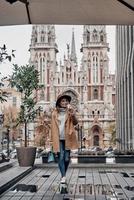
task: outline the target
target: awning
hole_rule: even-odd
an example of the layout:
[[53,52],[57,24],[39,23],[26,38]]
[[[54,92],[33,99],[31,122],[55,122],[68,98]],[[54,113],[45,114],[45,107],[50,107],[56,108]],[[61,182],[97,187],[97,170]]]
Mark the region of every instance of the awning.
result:
[[99,24],[112,25],[121,24],[123,25],[127,24],[134,25],[134,0],[9,0],[15,3],[10,4],[7,0],[0,0],[0,25],[5,25],[32,24],[71,24],[77,24],[81,25],[88,24],[101,25]]

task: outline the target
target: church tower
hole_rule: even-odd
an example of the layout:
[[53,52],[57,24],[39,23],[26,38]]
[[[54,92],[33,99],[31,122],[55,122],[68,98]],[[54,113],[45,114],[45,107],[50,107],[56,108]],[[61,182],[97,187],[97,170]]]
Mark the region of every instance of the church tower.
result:
[[55,72],[56,72],[56,54],[58,51],[57,45],[55,41],[56,36],[55,35],[55,29],[54,25],[34,25],[32,28],[32,32],[30,50],[30,64],[34,65],[39,72],[39,76],[40,85],[44,86],[38,91],[37,92],[37,101],[39,106],[43,106],[42,107],[45,111],[45,107],[50,104],[50,99],[53,99],[54,97],[53,84],[49,82],[53,81],[53,77]]
[[106,35],[106,27],[104,26],[84,26],[83,40],[83,44],[81,50],[83,53],[83,60],[82,58],[83,67],[86,71],[88,83],[87,94],[88,92],[87,100],[89,101],[93,101],[95,100],[100,101],[104,101],[104,92],[105,78],[108,77],[109,73],[108,57],[107,54],[109,48],[108,45]]
[[107,42],[106,27],[102,25],[100,26],[91,26],[85,25],[83,29],[83,42],[81,50],[83,54],[82,61],[82,70],[84,74],[84,80],[86,80],[85,94],[87,94],[84,98],[84,102],[87,102],[83,109],[84,113],[88,113],[89,126],[91,127],[88,133],[89,145],[92,146],[102,146],[106,144],[110,137],[108,132],[108,128],[110,120],[114,119],[114,116],[112,100],[112,84],[111,77],[109,73],[109,60],[108,55],[109,47]]

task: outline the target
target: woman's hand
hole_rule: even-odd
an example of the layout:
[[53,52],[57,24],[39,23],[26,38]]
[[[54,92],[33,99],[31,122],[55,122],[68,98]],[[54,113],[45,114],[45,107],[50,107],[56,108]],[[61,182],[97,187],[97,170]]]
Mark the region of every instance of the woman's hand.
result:
[[75,125],[79,122],[78,121],[76,117],[76,112],[74,108],[69,104],[68,103],[67,109],[68,107],[68,112],[72,119],[73,123],[73,125]]
[[68,103],[67,109],[68,107],[68,111],[71,116],[74,116],[75,115],[75,111],[73,107],[69,104]]

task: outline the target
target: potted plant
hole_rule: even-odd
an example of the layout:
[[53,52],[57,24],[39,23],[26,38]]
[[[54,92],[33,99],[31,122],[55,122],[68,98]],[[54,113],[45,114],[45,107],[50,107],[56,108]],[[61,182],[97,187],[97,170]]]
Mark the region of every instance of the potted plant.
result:
[[37,70],[36,70],[34,66],[26,65],[27,66],[22,66],[14,65],[13,72],[9,79],[11,87],[16,87],[17,91],[21,93],[21,102],[20,111],[17,118],[17,125],[22,124],[24,125],[24,146],[22,147],[17,147],[17,155],[18,161],[20,166],[33,166],[35,159],[36,151],[36,147],[30,146],[28,146],[27,141],[28,129],[27,127],[29,122],[34,122],[34,120],[39,110],[39,108],[36,108],[36,90],[40,88],[39,83],[39,74]]

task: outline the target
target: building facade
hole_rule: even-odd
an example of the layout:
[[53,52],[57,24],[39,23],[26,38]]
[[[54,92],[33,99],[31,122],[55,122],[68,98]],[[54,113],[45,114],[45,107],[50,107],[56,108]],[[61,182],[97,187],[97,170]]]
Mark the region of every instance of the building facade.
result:
[[125,150],[130,149],[134,149],[134,97],[134,26],[117,26],[116,29],[116,41],[117,45],[116,49],[117,55],[117,70],[116,74],[117,78],[117,82],[116,86],[117,90],[117,131],[118,145],[120,149]]
[[[7,134],[9,129],[10,131],[9,140],[12,142],[15,138],[16,140],[18,136],[22,137],[22,133],[21,135],[19,128],[13,129],[13,125],[15,124],[15,121],[17,117],[18,112],[20,111],[21,99],[21,94],[18,92],[17,92],[15,88],[11,88],[9,85],[9,82],[5,80],[3,83],[4,84],[2,90],[7,92],[7,101],[4,101],[2,104],[0,101],[0,115],[2,118],[0,120],[0,149],[2,149],[2,143],[4,139],[7,139]],[[18,131],[19,129],[19,133]]]
[[37,91],[37,99],[38,105],[42,106],[43,110],[48,112],[54,107],[56,100],[57,96],[62,93],[71,95],[72,99],[72,104],[78,112],[80,128],[81,137],[85,143],[86,147],[95,146],[100,146],[102,147],[109,146],[111,138],[110,125],[115,122],[115,75],[109,73],[109,60],[108,56],[109,46],[107,42],[106,27],[104,26],[87,26],[87,25],[83,27],[83,42],[80,49],[82,56],[81,64],[79,66],[78,64],[75,45],[75,38],[74,31],[72,31],[72,38],[71,47],[67,44],[67,55],[64,55],[64,60],[58,63],[57,60],[58,47],[56,43],[56,36],[55,29],[54,25],[37,25],[32,27],[32,32],[30,48],[30,63],[34,65],[38,70],[40,74],[40,84],[44,86],[41,90]]

